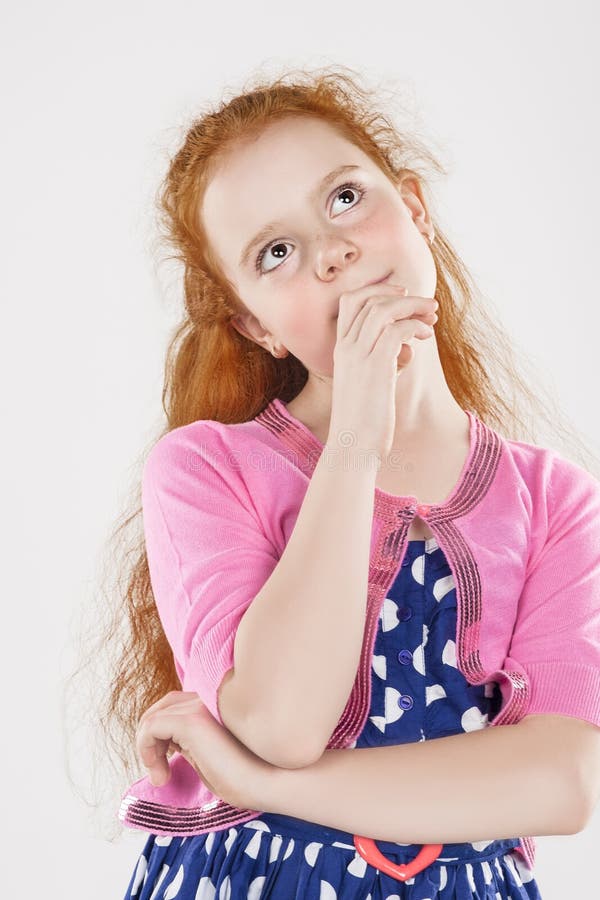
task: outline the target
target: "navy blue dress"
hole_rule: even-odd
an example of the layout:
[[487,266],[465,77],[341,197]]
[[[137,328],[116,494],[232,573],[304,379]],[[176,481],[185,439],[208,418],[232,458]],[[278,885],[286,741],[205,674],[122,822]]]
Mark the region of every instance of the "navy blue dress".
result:
[[[352,833],[285,815],[266,813],[240,826],[189,837],[150,835],[136,863],[124,900],[266,900],[466,900],[542,900],[532,871],[516,848],[520,838],[444,844],[437,860],[404,882],[368,864],[354,847]],[[373,654],[372,693],[369,715],[355,745],[360,748],[420,741],[483,728],[501,707],[499,685],[470,686],[456,665],[456,590],[451,570],[435,538],[409,541],[403,563],[383,602]],[[395,864],[408,864],[423,845],[376,841],[377,848]]]

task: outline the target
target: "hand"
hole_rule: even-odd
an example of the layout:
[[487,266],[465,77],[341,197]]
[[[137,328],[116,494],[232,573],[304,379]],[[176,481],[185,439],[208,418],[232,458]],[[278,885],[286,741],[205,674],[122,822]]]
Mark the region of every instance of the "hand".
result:
[[253,753],[214,718],[195,692],[171,691],[147,709],[140,719],[136,736],[137,752],[143,766],[149,769],[149,778],[152,784],[159,786],[167,783],[171,775],[167,752],[172,749],[181,753],[196,771],[204,783],[214,794],[233,806],[266,811],[260,804],[267,795],[264,787],[274,767]]
[[396,409],[395,399],[397,378],[410,363],[414,355],[412,339],[425,340],[433,335],[433,324],[437,319],[435,298],[406,296],[406,288],[387,282],[379,282],[341,295],[340,299],[334,359],[331,418],[327,446],[332,448],[356,446],[359,450],[374,451],[381,459],[388,455],[393,441]]

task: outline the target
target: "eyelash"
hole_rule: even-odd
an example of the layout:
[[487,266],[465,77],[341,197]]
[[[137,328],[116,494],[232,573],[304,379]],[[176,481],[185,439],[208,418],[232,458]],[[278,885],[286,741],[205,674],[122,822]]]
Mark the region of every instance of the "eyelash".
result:
[[[258,273],[266,276],[280,267],[278,266],[273,269],[265,272],[261,272],[261,265],[264,257],[270,248],[278,243],[282,241],[277,240],[266,245],[262,248],[257,256],[255,264],[255,268]],[[360,203],[368,191],[363,185],[353,182],[348,182],[338,187],[334,193],[336,195],[349,188],[355,191],[361,195],[358,202],[353,208]]]

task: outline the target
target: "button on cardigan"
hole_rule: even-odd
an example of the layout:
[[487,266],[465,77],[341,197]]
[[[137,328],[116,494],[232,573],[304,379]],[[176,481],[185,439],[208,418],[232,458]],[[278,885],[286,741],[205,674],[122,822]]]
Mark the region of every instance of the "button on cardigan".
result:
[[[456,665],[471,685],[498,684],[502,705],[487,727],[515,723],[530,713],[552,713],[582,718],[600,727],[600,482],[585,469],[548,448],[504,437],[469,410],[470,449],[454,488],[441,504],[424,504],[415,496],[400,496],[375,488],[364,639],[352,692],[326,748],[354,748],[370,706],[373,648],[382,604],[406,554],[408,529],[416,514],[426,521],[447,559],[457,588]],[[154,599],[184,691],[194,691],[222,725],[216,694],[225,674],[234,666],[233,648],[236,630],[243,615],[276,566],[290,537],[311,476],[325,446],[276,397],[252,421],[230,424],[202,419],[168,432],[151,448],[142,473],[143,523]],[[170,757],[171,779],[163,786],[153,786],[146,776],[134,782],[123,795],[117,816],[125,826],[162,835],[194,835],[238,825],[257,817],[261,811],[235,808],[211,792],[181,753]],[[535,861],[535,838],[524,836],[518,848],[532,868]]]

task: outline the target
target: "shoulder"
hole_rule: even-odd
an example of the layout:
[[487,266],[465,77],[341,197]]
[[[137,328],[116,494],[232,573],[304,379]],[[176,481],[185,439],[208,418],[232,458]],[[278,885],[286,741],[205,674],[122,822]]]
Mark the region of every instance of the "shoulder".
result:
[[519,471],[523,487],[520,491],[521,499],[528,511],[529,525],[529,552],[526,575],[531,574],[544,560],[555,579],[560,568],[566,572],[575,568],[597,567],[600,556],[600,482],[593,473],[554,449],[522,441],[506,440],[505,444],[515,469]]
[[519,474],[525,484],[529,487],[532,494],[541,494],[547,498],[549,503],[562,502],[567,496],[573,501],[578,497],[593,496],[600,497],[600,482],[596,476],[580,465],[552,448],[528,442],[503,438],[503,444],[510,463]]
[[152,469],[159,468],[166,463],[180,464],[185,461],[192,468],[199,464],[235,464],[236,453],[263,449],[262,429],[258,429],[252,421],[248,422],[227,424],[216,420],[202,419],[173,429],[161,436],[152,447],[146,458],[145,468]]
[[151,488],[156,491],[178,492],[182,498],[202,495],[228,497],[249,506],[269,505],[273,498],[273,487],[284,468],[273,463],[274,450],[269,433],[253,420],[247,422],[227,424],[213,419],[202,419],[171,430],[158,439],[147,454],[142,473],[142,488],[145,493]]
[[218,455],[220,449],[227,444],[227,435],[222,431],[228,427],[217,421],[211,420],[198,420],[189,424],[175,428],[162,435],[154,444],[147,455],[144,470],[145,475],[150,472],[154,474],[160,472],[165,465],[179,465],[186,462],[193,469],[195,458],[210,458]]

